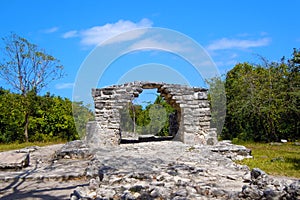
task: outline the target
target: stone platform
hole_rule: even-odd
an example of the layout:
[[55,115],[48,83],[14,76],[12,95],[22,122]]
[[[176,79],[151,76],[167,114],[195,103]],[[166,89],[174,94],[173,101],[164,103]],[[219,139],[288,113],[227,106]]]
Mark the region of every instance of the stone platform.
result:
[[299,183],[292,179],[272,178],[258,170],[250,174],[248,167],[235,164],[232,160],[236,157],[244,156],[249,157],[248,150],[243,147],[224,142],[214,146],[200,145],[188,145],[181,142],[167,141],[126,144],[108,147],[87,147],[82,141],[77,141],[64,145],[54,145],[46,147],[42,147],[30,152],[30,161],[29,166],[19,170],[0,171],[0,199],[70,199],[75,200],[82,199],[246,199],[252,197],[260,197],[259,195],[264,193],[265,189],[256,189],[265,184],[279,195],[296,194],[299,189]]

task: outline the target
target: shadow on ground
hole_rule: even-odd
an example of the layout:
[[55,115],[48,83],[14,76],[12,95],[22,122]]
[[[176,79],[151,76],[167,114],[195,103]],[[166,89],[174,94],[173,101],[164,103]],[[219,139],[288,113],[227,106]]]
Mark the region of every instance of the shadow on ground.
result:
[[4,187],[0,189],[0,200],[16,200],[20,199],[25,200],[23,199],[50,200],[59,199],[63,200],[70,199],[70,195],[75,188],[79,186],[83,186],[87,185],[74,182],[73,183],[67,182],[62,182],[51,180],[30,180],[26,179],[29,175],[35,172],[37,168],[37,166],[31,170],[28,170],[21,174],[11,182],[4,182],[0,183],[0,185],[4,185]]

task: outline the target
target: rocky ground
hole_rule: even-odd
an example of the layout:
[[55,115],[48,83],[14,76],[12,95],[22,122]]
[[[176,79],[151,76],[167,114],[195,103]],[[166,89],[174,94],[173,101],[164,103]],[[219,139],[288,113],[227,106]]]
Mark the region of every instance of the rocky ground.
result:
[[14,170],[8,169],[0,171],[0,199],[70,199],[74,200],[81,199],[265,199],[296,199],[300,196],[299,180],[286,179],[270,177],[258,169],[249,171],[248,167],[235,164],[232,160],[249,156],[249,150],[244,147],[233,145],[227,142],[222,142],[215,146],[190,146],[179,142],[167,141],[127,144],[121,144],[120,146],[100,148],[96,147],[88,148],[81,140],[63,145],[55,145],[47,147],[33,147],[22,150],[22,152],[30,152],[30,165],[22,169]]

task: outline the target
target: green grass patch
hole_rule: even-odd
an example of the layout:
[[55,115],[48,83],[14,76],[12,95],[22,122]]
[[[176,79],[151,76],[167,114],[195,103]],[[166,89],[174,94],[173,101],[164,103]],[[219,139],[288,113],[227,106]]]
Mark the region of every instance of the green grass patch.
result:
[[300,178],[300,146],[297,146],[292,143],[286,143],[279,145],[275,145],[259,143],[244,143],[240,144],[252,150],[252,154],[253,158],[251,159],[245,159],[241,161],[237,161],[238,164],[246,165],[251,168],[259,168],[263,170],[267,173],[271,175],[276,175]]
[[59,141],[52,141],[50,142],[36,142],[20,143],[16,143],[4,144],[0,144],[0,152],[12,150],[20,149],[31,146],[41,146],[39,147],[51,145],[58,144],[66,143],[67,142]]

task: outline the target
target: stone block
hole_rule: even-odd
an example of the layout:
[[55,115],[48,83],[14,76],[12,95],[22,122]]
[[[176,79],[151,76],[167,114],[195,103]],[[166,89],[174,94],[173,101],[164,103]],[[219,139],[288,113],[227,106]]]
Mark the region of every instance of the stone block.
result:
[[115,92],[113,88],[107,88],[103,90],[102,93],[104,95],[111,95],[115,94]]
[[54,159],[62,159],[66,158],[71,159],[82,159],[91,157],[92,155],[88,147],[84,141],[80,140],[76,140],[67,143],[60,149],[55,152]]
[[202,100],[208,99],[207,98],[207,93],[205,92],[200,92],[193,94],[195,95],[195,99]]
[[193,100],[195,98],[191,95],[183,95],[182,98],[183,96],[183,100]]
[[1,152],[0,155],[0,169],[4,169],[2,170],[9,169],[21,169],[28,166],[30,157],[29,158],[29,153],[20,153],[13,151],[9,151],[5,152]]
[[210,126],[210,121],[202,121],[201,123],[200,121],[200,126]]

